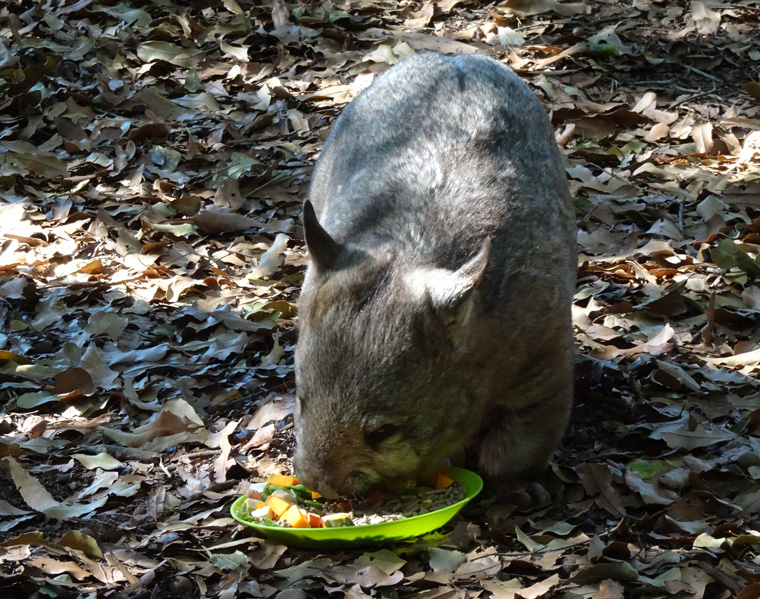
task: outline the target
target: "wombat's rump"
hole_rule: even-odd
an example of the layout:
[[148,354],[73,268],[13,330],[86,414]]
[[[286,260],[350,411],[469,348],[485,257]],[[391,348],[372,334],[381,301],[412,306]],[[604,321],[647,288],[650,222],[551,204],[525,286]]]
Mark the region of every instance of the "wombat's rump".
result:
[[300,331],[296,354],[296,473],[305,484],[327,496],[361,494],[384,481],[414,477],[439,466],[440,460],[465,447],[478,451],[480,472],[503,482],[540,474],[563,435],[571,406],[573,349],[570,310],[577,266],[574,213],[553,131],[539,100],[510,69],[491,59],[476,55],[449,57],[424,53],[405,60],[381,76],[343,111],[324,147],[313,176],[309,201],[304,204],[304,230],[311,258],[299,302]]

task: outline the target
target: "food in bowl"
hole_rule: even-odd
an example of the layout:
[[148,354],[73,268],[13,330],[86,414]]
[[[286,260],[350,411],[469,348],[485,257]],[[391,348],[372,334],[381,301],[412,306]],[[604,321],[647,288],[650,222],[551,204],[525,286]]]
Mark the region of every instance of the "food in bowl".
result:
[[244,520],[267,526],[277,526],[287,528],[332,528],[383,523],[428,513],[453,505],[465,498],[467,493],[465,487],[443,470],[432,474],[425,486],[415,486],[397,494],[390,494],[378,491],[361,500],[326,500],[318,494],[301,485],[296,477],[279,474],[270,475],[265,483],[253,484],[237,515]]

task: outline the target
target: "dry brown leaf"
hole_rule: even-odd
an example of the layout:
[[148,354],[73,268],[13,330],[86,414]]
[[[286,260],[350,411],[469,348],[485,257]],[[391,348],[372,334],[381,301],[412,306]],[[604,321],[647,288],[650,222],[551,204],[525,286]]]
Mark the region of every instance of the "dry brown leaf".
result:
[[694,127],[691,133],[695,143],[697,152],[700,153],[709,153],[713,146],[713,128],[711,123],[704,123]]
[[426,27],[432,18],[434,13],[434,5],[433,0],[426,0],[418,11],[411,12],[409,18],[405,21],[404,26],[408,28],[421,28]]
[[133,432],[127,432],[109,428],[101,428],[104,434],[118,443],[125,446],[153,451],[161,451],[166,448],[180,443],[195,442],[204,442],[212,435],[203,425],[203,421],[199,419],[194,409],[184,400],[173,400],[164,404],[161,411],[151,420],[142,426],[135,428]]
[[753,97],[756,100],[760,100],[760,82],[750,81],[745,84],[745,89],[749,95]]
[[733,356],[713,358],[706,358],[705,361],[712,364],[735,367],[750,366],[757,366],[760,362],[760,349],[752,351],[738,354]]
[[221,483],[226,480],[227,470],[235,462],[229,458],[232,447],[228,437],[233,433],[241,420],[236,420],[228,423],[218,434],[218,444],[210,439],[207,444],[212,447],[217,446],[221,447],[221,452],[214,462],[214,477],[216,481]]
[[78,460],[85,468],[92,469],[99,468],[103,470],[112,470],[124,467],[124,463],[121,462],[105,452],[102,452],[95,455],[79,454],[73,454],[71,457]]
[[668,124],[660,122],[654,125],[647,134],[644,138],[646,142],[652,142],[657,141],[665,137],[669,134],[670,128]]
[[87,504],[68,505],[55,500],[51,494],[46,490],[38,480],[31,475],[12,457],[7,457],[2,460],[8,465],[14,484],[28,506],[37,511],[44,513],[46,517],[56,520],[67,520],[73,518],[79,518],[94,511],[105,504],[107,498],[105,497]]
[[250,218],[231,212],[223,212],[215,210],[202,210],[190,220],[204,233],[215,234],[229,232],[245,231],[253,227],[264,227],[263,223],[256,219]]
[[55,375],[53,389],[54,393],[63,394],[74,392],[78,392],[87,395],[91,394],[96,390],[91,377],[88,372],[82,368],[71,368]]
[[559,584],[560,580],[559,574],[553,574],[547,578],[519,591],[519,595],[525,599],[537,599],[550,591]]
[[280,421],[292,414],[295,401],[293,396],[283,395],[273,397],[270,401],[261,405],[246,425],[245,429],[257,429],[270,422],[276,421]]
[[626,512],[625,508],[622,504],[620,495],[612,486],[612,474],[608,466],[604,464],[596,464],[586,463],[576,469],[585,490],[588,495],[595,498],[596,503],[611,514],[620,517],[625,516]]
[[582,14],[586,12],[588,8],[587,4],[580,2],[573,3],[567,2],[559,2],[555,0],[507,0],[498,5],[498,7],[521,16],[528,16],[553,12],[561,16],[565,17]]

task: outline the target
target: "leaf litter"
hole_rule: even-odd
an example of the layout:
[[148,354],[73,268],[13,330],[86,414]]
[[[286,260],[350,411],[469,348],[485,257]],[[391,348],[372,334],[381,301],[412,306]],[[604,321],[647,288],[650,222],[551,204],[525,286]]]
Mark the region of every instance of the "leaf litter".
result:
[[[760,133],[758,15],[756,2],[507,1],[487,6],[469,0],[395,3],[365,0],[341,4],[227,0],[219,4],[120,3],[65,0],[54,4],[30,1],[0,6],[0,316],[0,586],[3,596],[198,597],[622,597],[755,597],[760,584],[760,476],[760,328]],[[228,505],[252,481],[291,467],[295,303],[306,260],[299,219],[311,169],[335,115],[378,74],[412,52],[480,52],[503,59],[525,78],[547,105],[562,149],[579,222],[579,276],[574,315],[579,351],[574,419],[546,483],[558,499],[528,507],[481,498],[441,532],[390,548],[318,553],[291,549],[258,538],[229,519]]]

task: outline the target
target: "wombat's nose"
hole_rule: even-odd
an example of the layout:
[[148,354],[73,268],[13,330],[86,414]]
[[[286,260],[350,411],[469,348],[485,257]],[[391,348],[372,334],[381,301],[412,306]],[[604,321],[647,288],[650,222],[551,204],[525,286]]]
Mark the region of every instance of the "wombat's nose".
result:
[[335,499],[339,497],[339,495],[335,489],[325,480],[325,478],[318,475],[314,476],[310,474],[304,475],[297,475],[300,483],[310,490],[317,492],[327,499]]
[[300,483],[310,490],[318,492],[327,499],[333,499],[339,496],[336,490],[330,483],[326,476],[321,471],[310,468],[303,462],[308,462],[308,460],[300,460],[297,455],[294,461],[294,471]]
[[317,487],[317,492],[321,494],[324,498],[329,499],[336,499],[339,497],[339,493],[335,489],[324,482],[320,481]]

